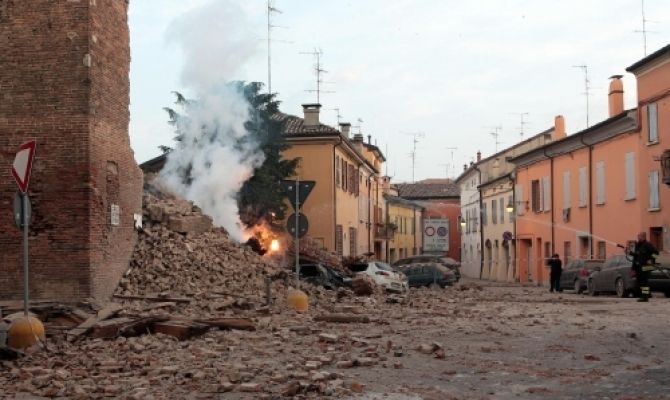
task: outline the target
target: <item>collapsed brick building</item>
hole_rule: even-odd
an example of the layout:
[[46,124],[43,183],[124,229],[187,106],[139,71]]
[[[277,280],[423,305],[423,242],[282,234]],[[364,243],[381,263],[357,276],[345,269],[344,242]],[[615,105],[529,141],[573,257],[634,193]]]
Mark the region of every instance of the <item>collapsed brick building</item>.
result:
[[22,298],[23,288],[21,233],[14,225],[12,214],[12,199],[17,189],[10,173],[15,151],[21,143],[29,139],[37,139],[37,151],[29,190],[32,202],[33,214],[30,230],[30,291],[33,298],[73,300],[89,297],[104,297],[112,293],[122,273],[126,270],[136,239],[134,217],[141,214],[142,173],[135,162],[129,140],[129,73],[130,57],[127,0],[30,0],[0,0],[0,176],[0,299]]

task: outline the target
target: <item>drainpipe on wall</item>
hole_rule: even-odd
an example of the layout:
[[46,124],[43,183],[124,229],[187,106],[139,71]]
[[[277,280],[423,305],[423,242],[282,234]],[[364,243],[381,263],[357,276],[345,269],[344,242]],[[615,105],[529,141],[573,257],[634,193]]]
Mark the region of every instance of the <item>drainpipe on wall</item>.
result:
[[585,142],[583,136],[581,136],[580,140],[583,145],[588,147],[588,174],[587,172],[588,180],[587,186],[588,194],[588,203],[589,225],[589,248],[590,256],[593,260],[594,256],[593,231],[593,219],[592,186],[592,156],[593,146]]
[[479,178],[479,184],[477,189],[479,196],[479,213],[480,217],[479,220],[480,242],[480,274],[479,279],[482,279],[483,274],[484,260],[484,242],[483,219],[483,212],[482,214],[483,206],[483,198],[481,189],[482,181],[482,172],[475,163],[472,167],[478,172]]

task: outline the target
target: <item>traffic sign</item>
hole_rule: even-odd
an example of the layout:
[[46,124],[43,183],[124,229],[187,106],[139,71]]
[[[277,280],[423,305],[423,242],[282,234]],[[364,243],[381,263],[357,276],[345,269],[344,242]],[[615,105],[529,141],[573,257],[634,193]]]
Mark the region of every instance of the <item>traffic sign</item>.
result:
[[[297,235],[299,239],[306,235],[308,231],[309,225],[307,217],[304,214],[300,213],[298,215],[298,230]],[[287,224],[287,229],[290,234],[295,237],[296,235],[296,214],[292,214],[292,215],[288,217]]]
[[31,203],[29,198],[26,194],[25,199],[27,201],[26,214],[26,218],[24,219],[24,210],[23,206],[24,196],[22,193],[18,192],[14,195],[13,208],[14,221],[17,228],[22,229],[25,221],[29,224],[31,217]]
[[285,194],[294,209],[296,208],[296,187],[298,190],[298,208],[300,208],[304,203],[314,187],[316,182],[314,181],[305,181],[283,180],[281,184]]
[[28,188],[36,146],[36,140],[32,140],[23,144],[22,144],[16,154],[14,162],[12,166],[12,174],[18,185],[21,192],[26,192]]

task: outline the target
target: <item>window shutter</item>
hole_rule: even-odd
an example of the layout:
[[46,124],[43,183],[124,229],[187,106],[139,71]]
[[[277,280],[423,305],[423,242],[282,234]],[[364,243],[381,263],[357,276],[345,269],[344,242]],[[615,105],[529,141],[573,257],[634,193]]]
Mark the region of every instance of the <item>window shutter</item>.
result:
[[550,178],[545,176],[542,180],[542,198],[543,196],[542,205],[542,211],[546,212],[547,211],[551,210],[551,195]]
[[600,161],[596,163],[596,204],[601,205],[605,203],[605,166],[604,161]]
[[588,192],[587,191],[588,184],[587,177],[587,167],[580,167],[579,172],[579,207],[586,207],[587,205]]
[[341,160],[342,174],[342,189],[345,191],[347,191],[348,182],[347,181],[347,164],[343,157]]
[[635,187],[635,163],[634,152],[629,152],[625,154],[625,200],[630,200],[636,198]]
[[497,224],[497,200],[493,199],[491,203],[492,224]]
[[506,210],[505,211],[504,197],[501,197],[499,201],[500,217],[499,217],[501,225],[503,222],[504,224],[504,217]]
[[523,185],[516,185],[515,187],[516,193],[515,198],[516,196],[516,202],[515,206],[517,215],[520,216],[524,215],[525,211],[525,205]]
[[570,171],[564,171],[563,176],[563,209],[569,209],[571,206],[571,194],[570,189],[571,189],[570,185],[571,175]]
[[658,142],[658,124],[657,105],[656,103],[652,103],[647,106],[648,116],[648,142]]
[[348,167],[348,173],[349,181],[348,188],[350,193],[354,193],[356,180],[355,172],[353,164],[349,164]]
[[659,183],[659,171],[655,170],[649,172],[649,209],[660,209]]
[[339,188],[341,184],[341,175],[340,177],[341,171],[341,167],[340,160],[339,156],[336,156],[335,166],[336,172],[335,170],[336,180],[336,187],[338,187]]

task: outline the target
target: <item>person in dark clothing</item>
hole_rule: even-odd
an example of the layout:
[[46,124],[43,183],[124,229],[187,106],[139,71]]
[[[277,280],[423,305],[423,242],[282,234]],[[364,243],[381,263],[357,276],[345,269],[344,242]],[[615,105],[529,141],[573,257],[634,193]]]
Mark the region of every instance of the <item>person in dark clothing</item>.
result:
[[560,279],[562,272],[562,263],[560,259],[558,254],[554,254],[547,262],[550,268],[550,292],[556,291],[559,292],[561,291],[560,286]]
[[648,281],[650,273],[655,269],[655,260],[658,255],[658,251],[651,243],[646,240],[646,232],[640,232],[633,251],[629,252],[632,257],[632,269],[636,278],[636,287],[637,291],[640,295],[639,302],[647,302],[650,296],[650,289]]

